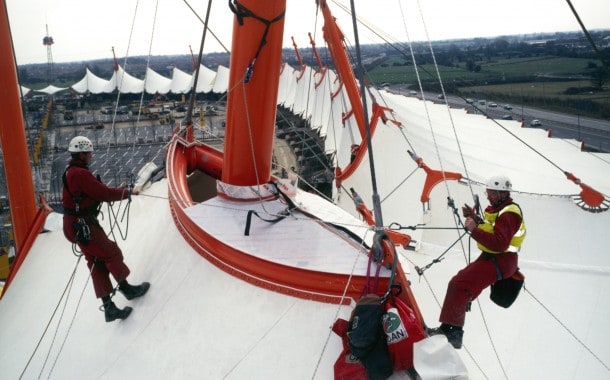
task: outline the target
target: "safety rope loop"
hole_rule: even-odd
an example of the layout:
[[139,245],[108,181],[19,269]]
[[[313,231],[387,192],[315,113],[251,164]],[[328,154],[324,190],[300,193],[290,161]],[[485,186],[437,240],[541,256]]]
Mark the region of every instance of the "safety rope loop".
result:
[[251,62],[248,66],[244,79],[244,83],[249,83],[254,71],[254,65],[263,47],[267,42],[267,37],[271,24],[275,23],[283,18],[285,14],[285,10],[281,12],[278,16],[270,20],[268,20],[257,15],[242,4],[238,0],[233,0],[233,3],[229,0],[229,6],[232,12],[236,15],[239,25],[243,27],[244,18],[251,17],[259,21],[265,25],[265,29],[256,52]]
[[270,223],[274,223],[278,222],[286,217],[286,215],[281,215],[274,219],[267,219],[263,218],[254,210],[249,210],[247,214],[246,224],[244,234],[244,236],[249,236],[250,229],[252,216],[253,215],[257,216],[260,220]]
[[387,228],[389,230],[400,230],[408,228],[409,227],[404,227],[400,224],[396,222],[392,222]]

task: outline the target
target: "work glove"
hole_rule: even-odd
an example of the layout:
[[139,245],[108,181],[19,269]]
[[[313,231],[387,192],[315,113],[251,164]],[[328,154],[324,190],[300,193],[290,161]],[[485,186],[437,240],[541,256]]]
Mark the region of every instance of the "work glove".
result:
[[463,216],[466,218],[472,218],[474,219],[476,215],[475,212],[475,210],[473,208],[466,204],[464,204],[464,205],[462,208]]

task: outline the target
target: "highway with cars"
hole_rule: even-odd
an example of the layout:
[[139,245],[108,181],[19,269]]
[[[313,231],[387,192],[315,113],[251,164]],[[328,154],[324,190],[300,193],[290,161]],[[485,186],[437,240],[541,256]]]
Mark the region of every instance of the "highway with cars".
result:
[[450,104],[460,104],[465,107],[472,107],[474,112],[481,112],[495,119],[501,119],[510,117],[514,120],[523,120],[526,127],[538,128],[549,130],[552,137],[575,139],[584,142],[586,149],[603,152],[610,152],[610,121],[588,118],[577,115],[567,114],[519,105],[512,105],[498,104],[494,107],[490,107],[491,101],[485,101],[485,106],[479,103],[475,104],[468,104],[463,99],[450,96]]
[[[570,138],[584,142],[586,150],[610,153],[610,121],[583,117],[579,115],[568,114],[551,111],[515,104],[496,103],[493,99],[467,99],[449,94],[446,100],[451,107],[463,107],[474,113],[482,113],[494,119],[502,119],[523,120],[526,127],[539,128],[552,131],[550,136],[560,138]],[[388,90],[408,96],[421,97],[421,93],[410,90],[404,85],[392,86]],[[427,92],[425,96],[427,100],[438,102],[446,101],[441,95],[435,93]]]

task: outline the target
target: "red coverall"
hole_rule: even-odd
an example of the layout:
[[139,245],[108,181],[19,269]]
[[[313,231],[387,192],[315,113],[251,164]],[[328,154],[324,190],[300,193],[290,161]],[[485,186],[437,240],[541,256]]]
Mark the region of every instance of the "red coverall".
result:
[[[469,302],[476,299],[482,290],[496,282],[498,278],[497,269],[490,255],[494,256],[504,279],[508,278],[516,272],[518,264],[518,253],[505,252],[512,238],[520,227],[522,220],[520,216],[512,212],[505,212],[496,219],[493,233],[488,233],[478,228],[472,231],[471,236],[478,242],[496,252],[504,252],[499,254],[488,253],[482,252],[478,258],[456,274],[449,282],[445,298],[439,319],[441,323],[449,324],[455,326],[464,326],[466,309]],[[513,199],[509,198],[496,207],[488,206],[485,212],[496,213],[511,203]]]
[[[109,239],[97,220],[97,205],[101,202],[108,202],[117,201],[128,198],[130,191],[125,188],[110,188],[98,181],[82,162],[72,159],[66,172],[66,183],[69,189],[64,185],[62,196],[62,204],[66,212],[63,219],[63,229],[65,237],[72,242],[76,242],[76,234],[73,225],[79,218],[83,218],[90,229],[91,239],[87,244],[77,243],[85,257],[90,271],[97,299],[108,295],[114,290],[109,277],[110,272],[117,282],[124,281],[131,272],[124,262],[122,252],[116,243]],[[80,212],[74,216],[76,205],[74,197],[81,198],[79,205]]]

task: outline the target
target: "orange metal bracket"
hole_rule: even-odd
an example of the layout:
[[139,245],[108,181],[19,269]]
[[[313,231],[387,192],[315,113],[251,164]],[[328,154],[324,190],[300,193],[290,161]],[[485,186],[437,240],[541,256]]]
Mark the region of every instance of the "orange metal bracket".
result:
[[564,172],[568,179],[580,186],[582,190],[579,195],[579,200],[581,200],[583,204],[579,204],[580,207],[588,211],[596,212],[607,211],[610,207],[610,201],[601,193],[595,190],[591,187],[581,182],[581,180],[571,173],[567,172]]
[[454,172],[445,172],[438,170],[434,170],[430,168],[424,163],[422,158],[409,151],[412,158],[418,165],[421,168],[426,172],[426,178],[420,199],[422,203],[427,203],[430,199],[430,193],[435,186],[444,180],[459,180],[462,178],[462,174]]

